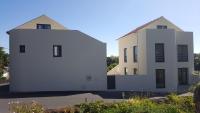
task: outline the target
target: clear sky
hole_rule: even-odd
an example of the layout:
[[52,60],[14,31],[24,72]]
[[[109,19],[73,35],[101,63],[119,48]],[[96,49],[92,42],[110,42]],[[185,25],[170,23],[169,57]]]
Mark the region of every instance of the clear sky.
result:
[[114,55],[118,55],[118,47],[116,39],[128,32],[141,25],[158,17],[163,16],[181,28],[186,31],[190,31],[194,32],[194,53],[200,53],[200,0],[0,0],[0,46],[4,46],[8,52],[9,45],[8,36],[5,32],[23,23],[43,14],[48,16],[62,24],[66,27],[70,29],[76,29],[81,31],[99,40],[107,43],[107,56]]

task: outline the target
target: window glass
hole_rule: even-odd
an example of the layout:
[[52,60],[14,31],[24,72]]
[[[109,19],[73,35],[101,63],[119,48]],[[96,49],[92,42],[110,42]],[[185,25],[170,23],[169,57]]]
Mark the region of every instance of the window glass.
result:
[[133,74],[137,74],[137,68],[134,68],[133,70]]
[[124,69],[124,75],[127,75],[128,70],[125,66]]
[[177,50],[178,48],[177,52],[178,56],[177,54],[178,59],[177,57],[179,63],[180,62],[187,62],[188,60],[188,46],[186,45],[178,45],[178,46]]
[[127,62],[127,48],[124,48],[124,62]]
[[25,53],[25,45],[21,45],[19,46],[20,52],[21,53]]
[[137,62],[138,54],[138,50],[137,46],[133,46],[133,61],[136,62]]
[[157,29],[167,29],[167,26],[165,25],[157,25]]
[[156,69],[156,88],[165,88],[165,70],[163,69]]
[[155,46],[155,61],[158,62],[164,62],[165,61],[164,52],[164,44],[162,43],[156,43]]
[[37,24],[37,29],[51,29],[51,25],[49,24]]

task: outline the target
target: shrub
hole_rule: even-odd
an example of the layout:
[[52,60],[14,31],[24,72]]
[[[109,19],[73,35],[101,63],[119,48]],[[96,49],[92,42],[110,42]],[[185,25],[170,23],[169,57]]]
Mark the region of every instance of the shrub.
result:
[[172,94],[167,96],[168,100],[167,103],[175,106],[179,109],[180,109],[185,112],[188,113],[193,113],[195,108],[195,106],[193,100],[191,96],[181,96],[183,97],[179,96],[175,95],[176,94]]
[[191,92],[195,92],[193,91],[197,88],[196,87],[200,85],[200,82],[198,82],[194,84],[189,87],[188,91]]
[[140,98],[136,97],[128,100],[116,103],[105,103],[102,101],[98,101],[91,103],[85,103],[71,107],[67,107],[58,109],[52,109],[44,110],[44,107],[40,104],[34,101],[30,103],[24,103],[14,102],[10,104],[10,110],[11,112],[20,113],[194,113],[195,111],[195,107],[191,97],[181,97],[174,94],[172,94],[168,96],[166,101],[156,102],[156,101],[145,98]]
[[200,113],[200,85],[198,85],[195,90],[194,93],[194,100],[196,111],[196,113]]
[[[80,105],[81,113],[193,113],[192,109],[190,112],[189,110],[185,111],[182,108],[175,104],[164,103],[160,103],[160,104],[148,99],[135,98],[133,99],[129,99],[129,100],[117,103],[110,104],[106,104],[102,102],[98,102],[86,104],[82,104]],[[174,101],[170,103],[175,103],[173,102],[179,103],[179,99],[178,102]],[[186,100],[185,102],[187,102]],[[186,107],[188,107],[187,105]]]
[[63,107],[65,108],[55,109],[49,109],[45,110],[45,113],[80,113],[79,109],[76,107]]
[[110,106],[104,103],[102,102],[104,101],[97,101],[93,103],[86,103],[80,104],[79,108],[80,106],[80,112],[83,113],[103,113],[101,112],[105,110]]
[[37,102],[33,101],[29,103],[17,102],[13,102],[9,103],[9,110],[14,113],[44,113],[45,110],[42,105]]

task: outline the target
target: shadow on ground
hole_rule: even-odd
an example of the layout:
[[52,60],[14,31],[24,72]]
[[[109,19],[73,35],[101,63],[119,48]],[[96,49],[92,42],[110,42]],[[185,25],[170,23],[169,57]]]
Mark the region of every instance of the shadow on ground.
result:
[[52,91],[38,92],[16,93],[10,93],[9,90],[9,84],[5,84],[7,85],[0,85],[0,99],[13,98],[21,98],[38,97],[45,97],[62,96],[67,96],[79,94],[89,93],[100,96],[101,97],[104,99],[119,99],[128,98],[136,96],[143,96],[149,97],[160,96],[164,96],[168,94],[155,93],[143,92],[129,92],[113,91]]

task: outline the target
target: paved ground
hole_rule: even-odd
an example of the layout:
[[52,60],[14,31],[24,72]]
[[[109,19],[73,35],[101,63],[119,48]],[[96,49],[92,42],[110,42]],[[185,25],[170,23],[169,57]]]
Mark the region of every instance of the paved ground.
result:
[[[122,98],[122,92],[46,92],[28,93],[9,93],[8,88],[9,90],[9,84],[0,84],[0,113],[9,113],[8,108],[9,110],[9,106],[8,103],[11,102],[30,102],[34,100],[35,101],[39,102],[48,108],[57,108],[61,107],[70,106],[86,102],[93,102],[99,100],[101,100],[107,102],[117,102],[125,100],[123,99]],[[157,95],[152,95],[150,99],[156,99],[165,98],[164,95],[159,94]],[[181,94],[180,96],[192,96],[192,93]],[[131,93],[130,96],[134,94],[138,95],[137,94],[136,92],[130,92]],[[125,93],[129,96],[129,92]]]
[[43,104],[45,107],[50,108],[57,108],[67,106],[83,103],[87,101],[88,102],[93,102],[98,100],[102,100],[106,102],[115,102],[122,101],[122,99],[104,99],[98,95],[97,95],[90,93],[84,93],[82,94],[77,94],[65,96],[59,96],[43,97],[36,97],[20,98],[14,98],[0,99],[0,113],[8,113],[9,106],[8,103],[13,101],[17,102],[15,101],[22,102],[32,102],[30,101],[34,100]]
[[42,103],[45,107],[50,108],[56,108],[83,103],[87,101],[88,102],[93,102],[99,100],[101,100],[107,102],[116,102],[124,100],[122,99],[121,98],[121,92],[46,92],[28,93],[9,93],[8,90],[8,84],[3,84],[5,85],[0,85],[0,113],[9,113],[9,102],[30,102],[34,100],[35,101]]

